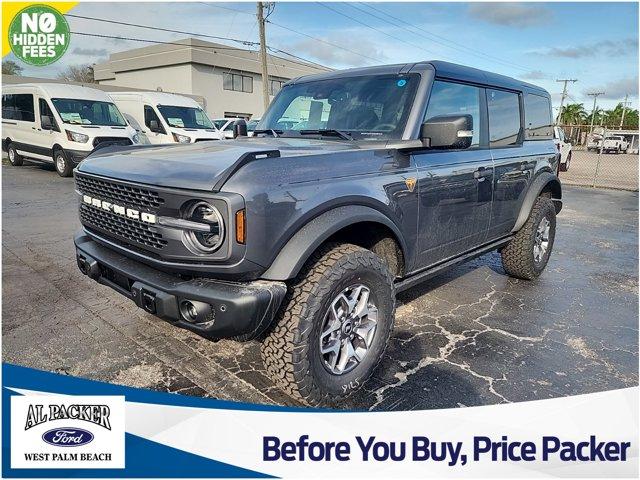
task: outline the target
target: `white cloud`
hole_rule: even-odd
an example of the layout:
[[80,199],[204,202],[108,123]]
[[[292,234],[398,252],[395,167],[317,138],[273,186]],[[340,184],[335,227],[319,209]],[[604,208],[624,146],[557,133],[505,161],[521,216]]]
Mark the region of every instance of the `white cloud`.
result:
[[533,3],[493,3],[478,2],[469,5],[468,10],[469,15],[475,18],[492,24],[504,26],[525,27],[542,24],[548,21],[551,17],[551,11],[545,6]]

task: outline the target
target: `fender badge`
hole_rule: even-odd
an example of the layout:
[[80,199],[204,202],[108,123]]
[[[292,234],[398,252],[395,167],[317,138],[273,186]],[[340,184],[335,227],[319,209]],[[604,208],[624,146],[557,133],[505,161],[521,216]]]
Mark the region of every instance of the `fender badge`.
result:
[[410,192],[413,192],[416,184],[416,178],[411,177],[406,179],[405,178],[405,183]]

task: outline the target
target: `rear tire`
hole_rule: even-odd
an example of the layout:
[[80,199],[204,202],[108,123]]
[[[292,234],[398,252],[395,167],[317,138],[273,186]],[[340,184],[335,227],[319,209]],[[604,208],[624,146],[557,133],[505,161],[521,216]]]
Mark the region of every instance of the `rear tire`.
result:
[[24,158],[20,155],[19,155],[13,144],[14,143],[10,143],[7,149],[7,152],[10,163],[14,166],[22,166]]
[[384,260],[370,251],[354,245],[333,243],[322,247],[310,259],[289,289],[273,328],[265,338],[261,348],[262,358],[269,376],[279,388],[295,399],[307,405],[334,405],[362,386],[371,375],[381,360],[393,327],[395,304],[395,292],[393,278]]
[[544,197],[538,197],[527,221],[510,242],[501,252],[503,267],[506,273],[513,277],[528,280],[536,279],[547,265],[554,244],[556,225],[556,214],[554,205],[551,199]]
[[68,157],[65,152],[61,149],[57,149],[54,153],[54,163],[56,171],[61,177],[68,177],[72,175],[73,167],[72,163],[69,161]]
[[560,171],[565,172],[569,170],[570,163],[571,159],[571,151],[568,155],[565,163],[561,163],[560,166]]

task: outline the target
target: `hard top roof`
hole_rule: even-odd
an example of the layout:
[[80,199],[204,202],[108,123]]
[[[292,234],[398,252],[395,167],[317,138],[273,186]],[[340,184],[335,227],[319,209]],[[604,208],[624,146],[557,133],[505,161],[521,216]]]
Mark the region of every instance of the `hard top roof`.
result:
[[540,94],[548,96],[548,92],[541,87],[506,76],[470,67],[443,61],[434,60],[412,63],[387,65],[357,68],[306,76],[295,79],[290,83],[313,81],[348,76],[354,76],[382,74],[404,74],[427,69],[434,69],[436,77],[450,79],[479,84]]

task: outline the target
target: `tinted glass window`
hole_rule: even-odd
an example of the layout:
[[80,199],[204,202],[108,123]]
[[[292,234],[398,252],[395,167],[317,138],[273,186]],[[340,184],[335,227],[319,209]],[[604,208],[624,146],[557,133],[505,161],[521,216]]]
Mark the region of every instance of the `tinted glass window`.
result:
[[3,95],[2,102],[3,100],[2,109],[2,117],[8,119],[32,122],[35,122],[34,102],[34,98],[32,94],[9,94]]
[[495,147],[517,145],[520,141],[521,122],[520,118],[519,95],[515,93],[488,89],[487,96],[489,119],[490,146]]
[[2,119],[14,119],[15,111],[15,104],[14,95],[10,94],[2,94]]
[[[526,94],[524,99],[525,111],[526,138],[531,140],[542,139],[549,139],[553,137],[553,132],[550,100],[546,97],[532,94]],[[562,139],[562,132],[560,134]]]
[[144,108],[145,124],[150,130],[151,126],[151,121],[154,120],[157,122],[159,129],[162,134],[166,133],[162,124],[154,109],[150,105],[145,105]]
[[53,131],[59,131],[57,124],[52,111],[45,99],[39,98],[39,108],[40,116],[45,116],[49,117],[52,127]]
[[473,129],[472,146],[478,146],[480,135],[480,97],[481,89],[476,87],[448,82],[436,80],[433,85],[425,118],[425,121],[437,116],[450,115],[471,115],[473,119]]

